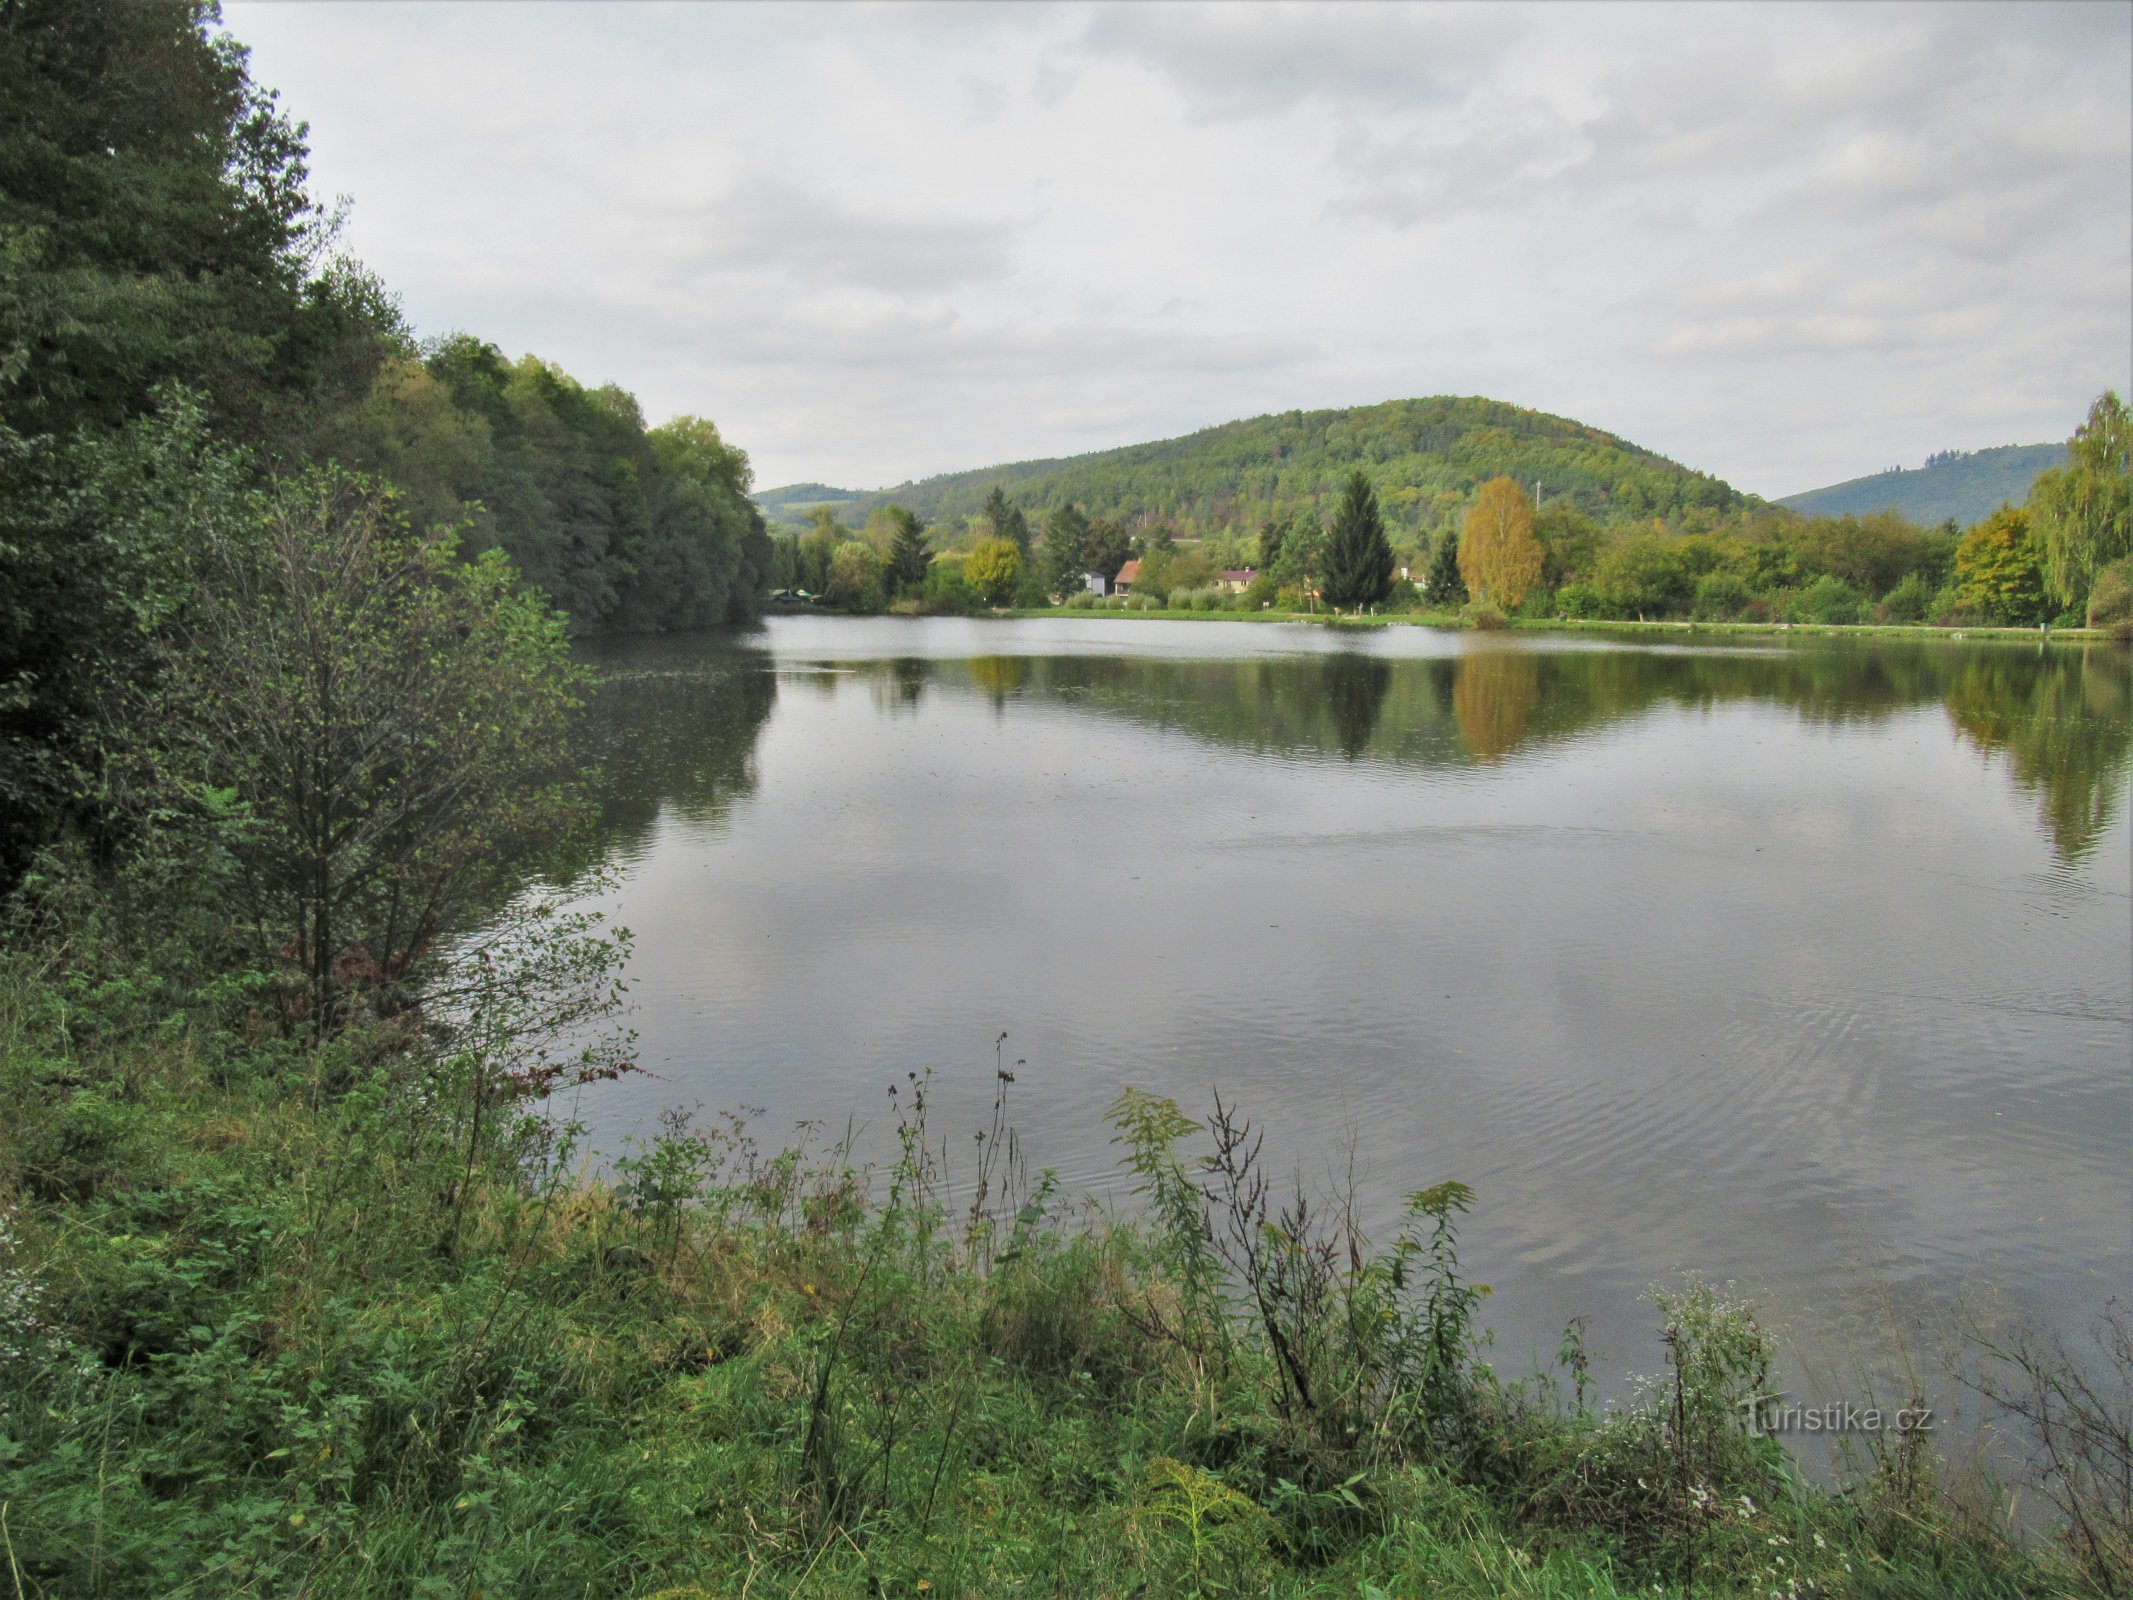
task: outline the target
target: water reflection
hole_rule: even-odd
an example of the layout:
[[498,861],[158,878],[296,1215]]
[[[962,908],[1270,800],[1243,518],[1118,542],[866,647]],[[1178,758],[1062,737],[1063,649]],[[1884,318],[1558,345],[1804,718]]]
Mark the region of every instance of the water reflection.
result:
[[776,699],[777,681],[766,660],[752,651],[728,648],[720,635],[693,635],[594,643],[583,648],[597,680],[581,730],[581,758],[599,771],[600,826],[611,848],[627,853],[640,843],[663,809],[701,824],[718,824],[736,800],[754,791],[754,751]]
[[1128,1083],[1202,1106],[1210,1083],[1239,1095],[1304,1166],[1355,1137],[1386,1198],[1449,1176],[1481,1188],[1475,1239],[1509,1346],[1551,1348],[1565,1316],[1619,1310],[1632,1337],[1639,1288],[1681,1266],[1797,1287],[1803,1303],[1892,1276],[1945,1289],[1984,1259],[2006,1266],[2019,1304],[2091,1315],[2094,1285],[2125,1276],[2126,1178],[2128,657],[2121,651],[1920,644],[1644,648],[1397,630],[1368,636],[1221,624],[809,623],[603,647],[588,750],[607,764],[606,815],[626,870],[613,912],[637,933],[632,994],[649,1077],[618,1085],[587,1115],[604,1150],[673,1104],[769,1106],[773,1120],[865,1118],[907,1069],[940,1067],[944,1124],[966,1127],[956,1085],[989,1085],[991,1040],[1005,1026],[1031,1064],[1028,1135],[1070,1190],[1102,1186],[1115,1170],[1101,1110]]
[[[1499,763],[1667,706],[1700,710],[1743,701],[1783,706],[1811,725],[1871,722],[1938,701],[1964,739],[1986,756],[2004,757],[2015,782],[2038,797],[2040,817],[2063,861],[2078,860],[2120,814],[2133,721],[2127,652],[2115,647],[2036,649],[1880,642],[1866,647],[1707,651],[1664,650],[1544,651],[1507,643],[1448,657],[1399,659],[1357,651],[1233,660],[988,654],[961,660],[904,655],[831,665],[783,662],[783,676],[829,696],[857,677],[885,710],[918,708],[930,684],[973,690],[1000,710],[1018,693],[1177,730],[1240,749],[1426,765]],[[607,765],[609,818],[627,832],[647,822],[664,796],[687,814],[710,813],[749,787],[747,756],[776,696],[771,661],[747,635],[710,644],[700,637],[607,645],[595,658],[602,672],[590,752]]]

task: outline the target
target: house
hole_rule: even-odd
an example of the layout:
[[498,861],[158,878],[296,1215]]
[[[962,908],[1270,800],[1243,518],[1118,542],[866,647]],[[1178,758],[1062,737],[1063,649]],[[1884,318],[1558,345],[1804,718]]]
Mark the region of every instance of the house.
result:
[[1216,576],[1216,583],[1227,592],[1234,594],[1243,592],[1258,576],[1256,569],[1246,568],[1220,571]]
[[1112,584],[1112,592],[1116,594],[1126,594],[1131,592],[1134,583],[1137,579],[1141,564],[1137,557],[1124,562]]
[[1082,576],[1085,590],[1099,597],[1107,596],[1111,592],[1110,583],[1102,574],[1088,570]]

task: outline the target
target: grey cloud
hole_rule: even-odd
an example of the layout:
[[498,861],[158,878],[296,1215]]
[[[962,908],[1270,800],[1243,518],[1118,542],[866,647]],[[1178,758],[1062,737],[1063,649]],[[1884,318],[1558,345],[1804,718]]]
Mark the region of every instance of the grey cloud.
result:
[[714,200],[658,212],[641,212],[633,225],[655,249],[663,247],[675,271],[697,276],[729,272],[774,273],[791,284],[842,285],[898,293],[936,293],[1008,276],[1014,269],[1017,228],[1011,222],[949,215],[914,215],[883,207],[862,206],[803,186],[751,181]]
[[1388,7],[1111,5],[1095,13],[1081,41],[1084,48],[1099,56],[1132,61],[1166,78],[1180,91],[1194,116],[1218,120],[1284,111],[1308,99],[1395,109],[1461,101],[1477,79],[1503,55],[1518,33],[1510,13],[1440,7],[1417,11]]

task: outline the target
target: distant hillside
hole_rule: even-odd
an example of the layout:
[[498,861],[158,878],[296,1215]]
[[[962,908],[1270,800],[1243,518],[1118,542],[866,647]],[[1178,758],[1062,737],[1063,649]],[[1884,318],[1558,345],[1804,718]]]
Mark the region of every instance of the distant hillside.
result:
[[2046,468],[2065,464],[2066,450],[2064,443],[2004,446],[1973,451],[1951,451],[1931,456],[1922,468],[1892,470],[1785,497],[1778,503],[1806,514],[1842,515],[1893,509],[1922,524],[1940,524],[1950,519],[1967,528],[2005,503],[2024,504],[2034,478]]
[[[1389,523],[1411,531],[1435,528],[1463,509],[1479,482],[1506,473],[1552,500],[1568,499],[1599,520],[1664,514],[1697,506],[1723,510],[1752,502],[1727,484],[1585,424],[1487,399],[1438,396],[1349,409],[1282,413],[1212,427],[1183,437],[1059,459],[1028,461],[938,476],[835,503],[840,518],[856,524],[880,504],[893,501],[938,524],[975,514],[996,482],[1022,507],[1038,512],[1073,501],[1093,516],[1139,522],[1166,519],[1183,535],[1255,527],[1268,516],[1329,504],[1350,471],[1362,465],[1375,479]],[[760,494],[757,500],[774,520],[805,521],[804,507],[829,502],[839,491],[803,484]]]
[[865,497],[865,491],[841,489],[818,483],[803,483],[757,492],[753,497],[769,521],[805,521],[809,512],[816,506],[825,504],[840,508],[852,501]]

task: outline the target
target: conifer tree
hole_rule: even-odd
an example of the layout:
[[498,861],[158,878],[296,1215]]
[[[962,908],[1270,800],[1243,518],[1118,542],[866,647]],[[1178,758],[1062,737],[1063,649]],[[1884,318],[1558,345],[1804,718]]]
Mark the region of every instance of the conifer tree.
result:
[[1448,527],[1438,538],[1426,582],[1427,597],[1432,604],[1441,606],[1463,604],[1467,597],[1467,590],[1460,568],[1458,531]]
[[1013,543],[1018,553],[1026,562],[1031,546],[1031,535],[1025,513],[1007,499],[1002,488],[996,484],[992,488],[980,515],[990,524],[993,536]]
[[1375,493],[1367,475],[1359,470],[1350,475],[1326,545],[1321,582],[1321,597],[1336,608],[1357,608],[1382,602],[1391,591],[1394,561]]
[[915,592],[923,585],[932,557],[925,535],[925,524],[913,513],[900,507],[891,507],[890,512],[896,523],[887,562],[887,575],[892,595],[902,595]]
[[1067,596],[1083,587],[1083,573],[1089,570],[1086,546],[1090,524],[1079,507],[1070,504],[1056,509],[1048,516],[1045,539],[1045,570],[1050,592]]

